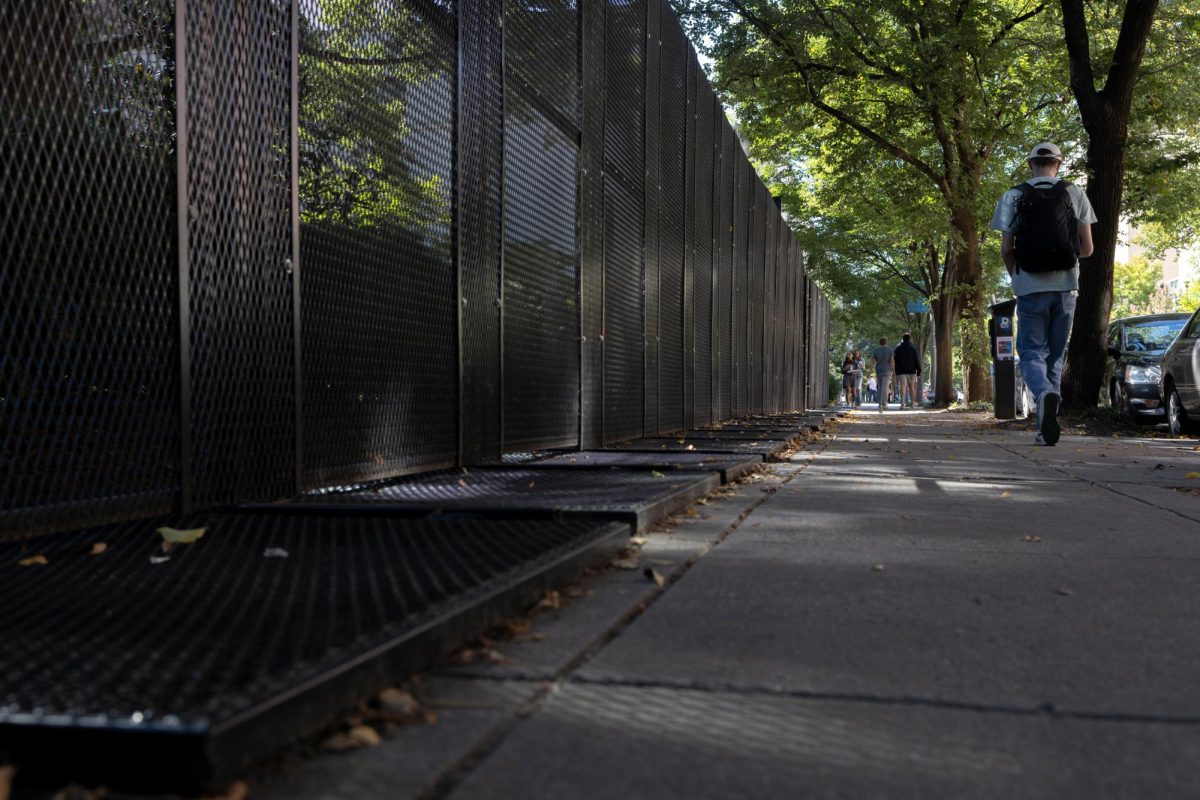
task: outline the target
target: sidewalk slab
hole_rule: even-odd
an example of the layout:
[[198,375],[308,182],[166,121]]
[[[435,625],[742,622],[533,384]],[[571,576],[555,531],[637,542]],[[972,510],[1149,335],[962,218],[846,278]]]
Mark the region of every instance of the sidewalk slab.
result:
[[970,798],[974,800],[1102,800],[1106,798],[1184,797],[1195,784],[1193,765],[1200,756],[1200,731],[1167,724],[1090,721],[889,704],[804,699],[795,697],[649,687],[580,685],[572,683],[550,698],[541,712],[527,720],[449,797],[460,800],[502,797],[580,797],[617,800],[632,798],[744,798],[795,797],[852,800],[908,798]]

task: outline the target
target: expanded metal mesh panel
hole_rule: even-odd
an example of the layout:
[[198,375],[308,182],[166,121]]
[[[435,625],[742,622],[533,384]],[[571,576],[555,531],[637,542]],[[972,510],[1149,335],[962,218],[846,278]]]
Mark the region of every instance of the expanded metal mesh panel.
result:
[[193,0],[186,7],[188,261],[190,389],[192,467],[197,505],[288,495],[295,487],[295,396],[290,153],[290,16],[288,8],[270,0],[251,0],[235,4],[216,4]]
[[774,340],[774,375],[773,410],[777,412],[789,409],[785,389],[785,373],[788,355],[786,350],[785,327],[791,312],[787,304],[787,290],[786,277],[788,266],[787,258],[791,232],[786,226],[786,222],[780,217],[779,222],[774,275],[773,315],[772,333]]
[[[398,638],[456,607],[504,586],[611,529],[579,521],[439,521],[267,514],[210,517],[204,539],[174,548],[167,563],[151,563],[161,552],[157,523],[124,524],[0,546],[0,604],[11,612],[0,617],[0,725],[44,722],[57,713],[94,727],[127,725],[135,713],[141,727],[179,733],[217,725]],[[31,551],[46,556],[49,567],[19,568],[15,561]],[[102,556],[88,555],[95,541],[108,545]],[[286,557],[264,557],[268,548],[284,550]]]
[[168,511],[178,484],[178,254],[176,243],[174,4],[171,0],[94,4],[10,0],[0,5],[0,254],[0,479],[0,537]]
[[645,433],[656,433],[658,428],[659,374],[659,354],[660,210],[660,163],[659,130],[661,123],[660,63],[661,59],[660,30],[660,14],[664,5],[656,0],[646,0],[646,8],[645,121],[645,217],[644,240],[644,406],[643,429]]
[[678,23],[663,0],[660,58],[659,180],[660,184],[659,235],[659,328],[660,332],[659,363],[658,432],[669,432],[683,428],[683,292],[685,232],[687,212],[685,161],[687,118],[687,83],[688,43]]
[[500,266],[502,229],[501,220],[503,152],[503,0],[462,0],[459,4],[460,47],[459,56],[457,221],[461,324],[460,349],[462,362],[460,447],[463,463],[484,463],[497,460],[501,454],[501,299]]
[[301,0],[299,64],[300,229],[304,428],[304,481],[307,486],[377,477],[452,463],[457,456],[457,362],[455,280],[451,235],[455,54],[455,18],[450,8],[424,4],[359,4],[333,15],[324,0]]
[[605,418],[604,441],[617,441],[639,435],[643,432],[644,349],[642,332],[643,316],[642,234],[644,213],[642,192],[628,188],[620,181],[610,180],[605,183],[605,338],[604,344]]
[[579,385],[579,304],[575,231],[576,215],[578,108],[576,8],[568,1],[544,3],[506,3],[505,57],[506,61],[505,100],[504,246],[503,281],[504,448],[507,452],[570,445],[578,441]]
[[733,396],[734,416],[741,416],[750,412],[750,369],[751,357],[749,329],[749,313],[750,309],[749,288],[750,233],[753,226],[753,196],[751,192],[751,168],[740,145],[736,147],[734,168],[736,185],[734,220],[733,325],[734,379]]
[[714,204],[715,170],[720,166],[714,156],[715,97],[701,71],[698,83],[696,104],[695,211],[693,273],[694,347],[692,361],[694,368],[694,425],[708,424],[713,420],[714,338],[714,240]]
[[651,508],[692,489],[704,489],[703,478],[695,475],[655,477],[648,472],[620,471],[575,472],[554,469],[540,470],[530,465],[526,468],[488,469],[472,470],[465,475],[456,471],[426,475],[349,492],[332,492],[301,497],[297,502],[305,504],[385,504],[417,509],[516,511],[552,511],[632,513]]
[[763,318],[763,413],[772,413],[776,411],[774,387],[774,378],[777,356],[774,338],[774,317],[778,298],[775,294],[775,279],[778,248],[779,220],[778,212],[768,190],[765,195],[765,206],[766,224],[765,233],[762,296]]
[[682,380],[683,428],[694,427],[695,338],[694,273],[696,226],[696,178],[695,169],[697,125],[696,102],[699,67],[697,57],[689,44],[688,48],[686,93],[687,101],[687,111],[685,119],[684,178],[684,262],[682,300],[683,361]]
[[604,342],[604,442],[615,441],[643,434],[645,371],[643,329],[643,255],[645,228],[645,78],[643,74],[646,47],[645,26],[646,3],[642,2],[607,2],[605,25],[605,191]]
[[764,344],[763,340],[764,318],[764,297],[765,253],[767,230],[766,204],[768,200],[765,188],[755,174],[751,181],[752,204],[750,212],[747,276],[748,310],[748,376],[747,397],[749,410],[754,413],[763,413]]
[[717,352],[716,405],[716,419],[723,420],[733,416],[734,359],[733,354],[733,285],[734,211],[736,180],[735,176],[737,140],[718,103],[719,158],[714,196],[716,229],[716,248],[714,256],[715,348]]

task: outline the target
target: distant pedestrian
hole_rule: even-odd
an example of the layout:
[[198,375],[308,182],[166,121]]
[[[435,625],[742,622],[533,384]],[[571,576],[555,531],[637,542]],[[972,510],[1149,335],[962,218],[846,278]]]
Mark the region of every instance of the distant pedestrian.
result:
[[868,403],[877,401],[877,379],[872,375],[867,382],[867,389],[866,400]]
[[841,366],[842,380],[842,384],[845,402],[848,405],[854,405],[855,399],[854,395],[855,391],[855,374],[856,365],[853,355],[853,351],[848,351],[845,356]]
[[875,348],[872,354],[875,364],[875,369],[877,380],[877,386],[879,394],[879,408],[881,412],[885,410],[892,376],[895,372],[894,352],[888,345],[887,337],[881,337],[879,341],[879,347]]
[[1063,159],[1060,149],[1051,142],[1037,144],[1026,159],[1033,177],[1002,195],[991,221],[991,228],[1002,231],[1001,254],[1017,298],[1018,329],[1017,346],[1023,380],[1037,402],[1037,445],[1055,445],[1060,434],[1057,416],[1061,401],[1062,365],[1076,303],[1079,273],[1078,259],[1094,252],[1090,225],[1098,220],[1086,195],[1077,187],[1057,177]]
[[908,407],[914,407],[916,399],[921,371],[921,360],[920,355],[911,341],[911,334],[906,332],[902,336],[902,341],[896,348],[894,352],[894,360],[897,384],[897,393],[899,397],[901,408]]
[[855,364],[855,406],[861,406],[863,399],[863,383],[865,368],[865,362],[860,351],[856,349],[853,353],[853,357]]

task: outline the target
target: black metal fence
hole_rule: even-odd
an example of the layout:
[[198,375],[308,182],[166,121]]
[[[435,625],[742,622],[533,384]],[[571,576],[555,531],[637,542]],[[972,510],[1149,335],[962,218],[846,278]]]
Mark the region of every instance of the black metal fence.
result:
[[666,0],[336,0],[8,0],[0,10],[0,535],[21,534],[287,495],[306,489],[455,465],[496,462],[505,454],[554,447],[591,447],[747,415],[825,404],[827,304],[804,272],[802,255],[770,195],[753,169]]

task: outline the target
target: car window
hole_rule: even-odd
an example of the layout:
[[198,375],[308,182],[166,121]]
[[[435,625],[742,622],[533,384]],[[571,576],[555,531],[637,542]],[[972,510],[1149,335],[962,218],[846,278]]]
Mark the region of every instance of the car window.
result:
[[1160,353],[1166,350],[1186,323],[1187,319],[1180,318],[1176,319],[1168,319],[1146,320],[1124,324],[1125,352],[1141,352]]
[[1189,328],[1186,336],[1191,337],[1195,337],[1200,336],[1200,311],[1197,311],[1193,316],[1190,322]]
[[1120,327],[1115,325],[1110,327],[1108,335],[1108,346],[1115,348],[1120,348]]

